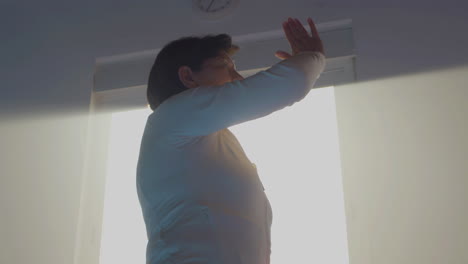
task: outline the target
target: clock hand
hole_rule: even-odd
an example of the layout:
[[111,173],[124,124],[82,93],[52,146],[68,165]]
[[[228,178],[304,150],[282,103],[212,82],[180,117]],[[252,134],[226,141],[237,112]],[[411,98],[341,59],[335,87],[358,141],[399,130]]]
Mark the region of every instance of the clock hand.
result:
[[207,9],[207,11],[210,11],[210,9],[212,5],[215,0],[212,0],[210,4]]

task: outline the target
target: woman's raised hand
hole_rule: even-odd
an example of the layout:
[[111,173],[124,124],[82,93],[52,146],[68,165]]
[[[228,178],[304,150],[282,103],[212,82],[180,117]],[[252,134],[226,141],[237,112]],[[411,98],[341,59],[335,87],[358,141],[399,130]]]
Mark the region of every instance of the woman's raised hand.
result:
[[287,21],[283,22],[283,28],[284,32],[292,50],[292,55],[284,51],[280,50],[276,51],[274,55],[280,59],[286,59],[297,54],[302,51],[316,51],[320,52],[324,54],[323,44],[320,38],[317,30],[312,19],[308,17],[307,21],[311,29],[311,34],[309,34],[298,19],[294,18],[289,18]]

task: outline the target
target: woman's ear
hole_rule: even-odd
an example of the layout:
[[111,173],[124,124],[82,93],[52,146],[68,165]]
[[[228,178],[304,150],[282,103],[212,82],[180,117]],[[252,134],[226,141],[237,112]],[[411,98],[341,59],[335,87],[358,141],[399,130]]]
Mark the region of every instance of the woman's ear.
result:
[[189,67],[187,66],[180,66],[178,70],[178,75],[180,80],[184,85],[185,86],[190,89],[190,88],[194,88],[198,86],[198,85],[193,78],[193,73]]

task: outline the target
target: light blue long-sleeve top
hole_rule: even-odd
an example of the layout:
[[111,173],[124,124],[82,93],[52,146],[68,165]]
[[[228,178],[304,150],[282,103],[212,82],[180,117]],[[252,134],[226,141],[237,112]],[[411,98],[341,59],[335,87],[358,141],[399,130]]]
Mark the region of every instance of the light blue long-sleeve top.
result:
[[302,52],[292,57],[282,61],[263,71],[244,79],[216,86],[202,86],[186,90],[167,99],[148,117],[142,139],[137,168],[137,191],[142,210],[147,232],[148,242],[146,252],[147,264],[175,263],[183,264],[270,264],[271,240],[272,210],[254,164],[249,160],[237,139],[227,128],[237,124],[262,117],[289,106],[303,99],[311,89],[325,67],[325,56],[318,52]]

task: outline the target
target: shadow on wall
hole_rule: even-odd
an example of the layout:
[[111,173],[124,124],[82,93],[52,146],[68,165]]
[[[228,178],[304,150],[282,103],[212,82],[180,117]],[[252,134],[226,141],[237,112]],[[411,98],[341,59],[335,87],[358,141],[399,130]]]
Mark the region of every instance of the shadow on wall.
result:
[[[466,65],[468,56],[468,36],[462,34],[468,24],[467,16],[462,14],[460,6],[449,8],[446,3],[443,9],[441,4],[429,6],[425,1],[423,8],[417,8],[411,3],[405,3],[405,8],[394,6],[386,8],[351,9],[346,4],[335,1],[334,5],[323,3],[322,10],[324,14],[337,12],[344,16],[347,12],[352,19],[356,51],[356,61],[357,83],[366,81],[391,78],[403,75],[410,75],[437,70],[444,70]],[[12,63],[12,67],[5,69],[0,104],[0,123],[7,120],[29,118],[36,119],[46,116],[89,113],[90,94],[93,88],[92,74],[94,67],[93,54],[87,54],[85,50],[76,50],[77,46],[70,44],[81,40],[72,38],[69,42],[63,41],[54,35],[44,34],[39,40],[43,42],[41,49],[32,49],[34,42],[26,37],[11,40],[18,46],[17,54],[7,54],[6,63]],[[20,58],[23,64],[13,64]],[[366,3],[366,7],[371,7],[371,3]],[[17,65],[25,66],[21,70]],[[345,6],[349,11],[340,8]],[[32,34],[29,38],[38,37]],[[21,72],[27,73],[22,77]]]

